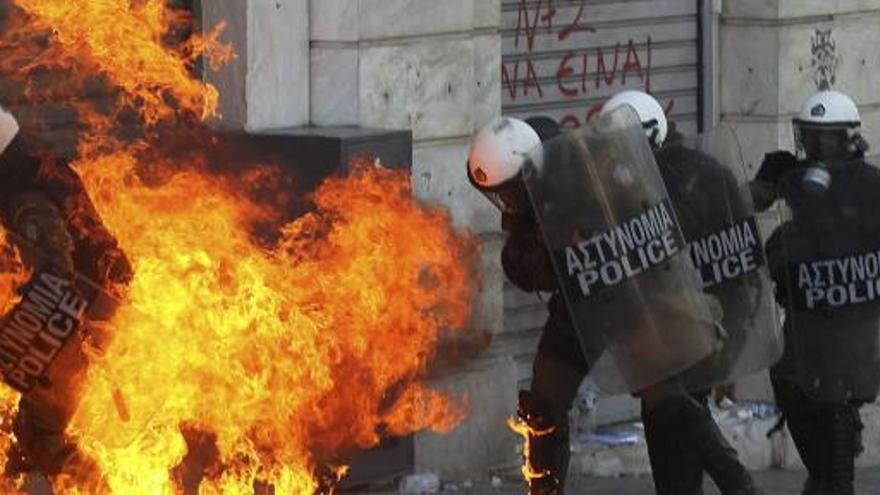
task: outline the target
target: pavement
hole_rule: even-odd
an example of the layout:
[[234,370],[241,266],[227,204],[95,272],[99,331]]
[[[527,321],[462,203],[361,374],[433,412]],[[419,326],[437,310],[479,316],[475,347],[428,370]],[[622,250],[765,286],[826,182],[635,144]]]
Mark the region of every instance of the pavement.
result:
[[[654,495],[653,484],[649,476],[640,476],[625,478],[582,478],[573,480],[569,490],[570,494],[611,495]],[[799,470],[768,470],[753,473],[757,486],[763,490],[765,495],[800,495],[803,484],[806,478],[806,472]],[[880,469],[873,469],[865,468],[857,472],[856,479],[856,495],[875,495],[880,494]],[[705,495],[720,495],[720,491],[707,479],[704,486]],[[512,487],[509,491],[497,493],[505,495],[522,494],[521,490]],[[478,493],[494,493],[489,491],[477,492]]]
[[[608,477],[576,477],[570,480],[567,493],[571,495],[654,495],[653,483],[649,475],[640,476]],[[444,483],[439,493],[463,495],[523,495],[524,491],[520,482],[512,475],[494,478],[494,482],[489,480],[473,482]],[[764,495],[800,495],[806,475],[804,470],[766,470],[753,472],[757,485],[763,490]],[[856,473],[856,495],[880,495],[880,468],[861,468]],[[401,493],[391,487],[377,488],[371,489],[356,489],[344,492],[348,494],[392,495]],[[720,495],[720,491],[707,479],[704,486],[704,495]]]

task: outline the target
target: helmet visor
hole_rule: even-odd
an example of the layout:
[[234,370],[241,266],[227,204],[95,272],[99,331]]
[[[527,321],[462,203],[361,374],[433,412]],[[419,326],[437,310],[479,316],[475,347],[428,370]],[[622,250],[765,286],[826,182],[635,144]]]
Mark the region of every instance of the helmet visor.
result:
[[470,168],[468,168],[468,177],[472,185],[479,191],[503,213],[510,214],[518,214],[528,211],[529,205],[529,198],[521,174],[517,174],[513,177],[502,183],[496,186],[490,187],[483,186],[477,183],[471,174]]
[[799,150],[807,159],[825,162],[835,162],[847,160],[851,157],[852,153],[850,145],[851,138],[849,126],[811,125],[796,120],[794,126],[795,140]]

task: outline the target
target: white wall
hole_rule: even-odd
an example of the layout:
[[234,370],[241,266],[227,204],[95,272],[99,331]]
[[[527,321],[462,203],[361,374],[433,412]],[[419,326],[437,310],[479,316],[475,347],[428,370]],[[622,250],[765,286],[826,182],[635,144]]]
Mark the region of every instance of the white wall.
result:
[[308,0],[212,0],[201,2],[203,24],[210,28],[223,21],[228,24],[222,39],[234,43],[237,58],[217,72],[205,71],[206,79],[216,85],[221,91],[220,111],[222,115],[213,123],[216,127],[229,130],[243,129],[254,132],[268,129],[306,125],[310,119],[309,96],[309,57]]

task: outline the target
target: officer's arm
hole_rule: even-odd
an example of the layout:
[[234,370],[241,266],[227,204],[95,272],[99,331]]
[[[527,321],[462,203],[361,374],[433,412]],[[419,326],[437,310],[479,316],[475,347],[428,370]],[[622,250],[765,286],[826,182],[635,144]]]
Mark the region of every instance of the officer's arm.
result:
[[[764,252],[767,257],[767,268],[770,272],[770,277],[776,284],[776,300],[781,304],[786,304],[782,297],[788,289],[789,278],[786,248],[786,243],[797,243],[798,241],[794,225],[790,222],[785,222],[774,230],[764,245]],[[794,246],[788,246],[789,250]]]
[[549,255],[543,241],[539,227],[530,215],[506,215],[503,221],[509,236],[502,251],[502,264],[505,274],[512,283],[521,289],[529,292],[538,291],[554,291],[558,287]]
[[129,283],[133,275],[132,267],[125,253],[121,250],[115,237],[105,225],[89,197],[84,185],[76,172],[65,163],[57,163],[53,168],[53,174],[46,186],[57,198],[57,202],[63,206],[68,225],[76,245],[74,256],[76,266],[82,273],[102,285],[113,284],[124,284]]
[[753,198],[755,209],[761,211],[770,208],[779,197],[779,190],[780,180],[790,171],[798,167],[797,158],[791,153],[787,151],[778,151],[765,154],[764,159],[754,179],[748,184]]
[[784,235],[783,232],[785,225],[784,224],[775,229],[768,239],[765,244],[765,249],[767,265],[771,276],[778,284],[784,277],[785,268],[783,239]]
[[40,165],[40,159],[32,154],[24,140],[19,133],[0,155],[0,193],[5,199],[25,190],[33,184],[36,180]]
[[789,279],[788,268],[786,262],[784,239],[787,235],[794,234],[790,231],[793,227],[792,223],[786,222],[775,230],[771,235],[765,244],[765,251],[767,259],[767,264],[771,278],[775,284],[775,299],[783,308],[789,304],[788,300],[789,288],[788,283]]

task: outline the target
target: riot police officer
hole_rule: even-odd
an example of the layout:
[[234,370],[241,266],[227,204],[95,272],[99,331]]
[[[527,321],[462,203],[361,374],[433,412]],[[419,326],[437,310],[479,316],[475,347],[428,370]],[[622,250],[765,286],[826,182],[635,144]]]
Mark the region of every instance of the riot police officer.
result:
[[880,248],[880,194],[880,172],[863,159],[868,146],[859,133],[860,117],[856,104],[843,93],[827,90],[808,97],[793,124],[798,155],[783,151],[767,154],[751,190],[767,207],[780,197],[790,209],[791,218],[776,229],[766,244],[768,260],[777,289],[777,298],[785,310],[785,352],[779,363],[770,372],[776,399],[808,474],[803,494],[853,495],[854,491],[854,460],[861,449],[859,407],[876,399],[880,380],[880,350],[877,343],[880,312],[877,259]]
[[[667,383],[642,392],[642,416],[656,490],[660,494],[684,494],[701,493],[703,473],[707,472],[723,493],[747,494],[756,492],[751,477],[738,460],[736,452],[722,435],[708,408],[709,389],[687,393],[683,391],[719,383],[733,377],[730,368],[735,360],[753,358],[751,372],[765,367],[776,359],[769,355],[740,357],[751,334],[763,335],[764,329],[746,328],[739,321],[730,321],[744,310],[735,306],[747,298],[743,281],[760,286],[759,274],[757,270],[747,274],[737,273],[736,279],[716,284],[704,283],[706,290],[723,308],[723,352],[718,352],[696,369]],[[687,242],[691,244],[725,230],[740,220],[750,218],[750,207],[737,191],[737,181],[733,174],[713,157],[686,145],[683,137],[667,119],[661,106],[653,96],[640,91],[631,90],[618,93],[605,104],[603,113],[627,104],[636,110],[648,136],[656,161]],[[758,239],[756,223],[746,222],[741,225]],[[698,384],[686,383],[697,376]],[[758,240],[754,251],[761,251]],[[753,354],[763,351],[748,349]]]
[[[21,254],[22,261],[30,272],[37,273],[48,263],[62,272],[77,273],[104,288],[121,287],[129,281],[132,275],[131,265],[113,237],[102,223],[77,175],[68,164],[51,156],[39,153],[29,145],[13,115],[0,107],[0,220]],[[64,469],[92,469],[90,461],[80,454],[65,432],[76,409],[87,365],[83,344],[89,329],[81,328],[58,351],[54,359],[33,388],[23,392],[13,427],[16,441],[8,454],[7,471],[11,474],[35,471],[48,476],[57,474]],[[3,316],[4,326],[12,316],[8,314]]]
[[[468,176],[472,184],[500,209],[502,214],[502,227],[509,235],[502,252],[502,265],[508,279],[521,289],[530,292],[552,292],[548,305],[549,317],[545,325],[534,364],[531,391],[521,391],[519,396],[518,415],[524,422],[529,448],[524,471],[531,495],[563,494],[570,456],[568,413],[581,382],[589,370],[589,365],[576,336],[562,296],[559,291],[552,265],[520,174],[528,153],[542,142],[555,137],[561,131],[555,121],[539,117],[526,121],[510,118],[499,119],[491,123],[475,136],[468,161]],[[602,352],[602,341],[596,340],[596,356]]]

